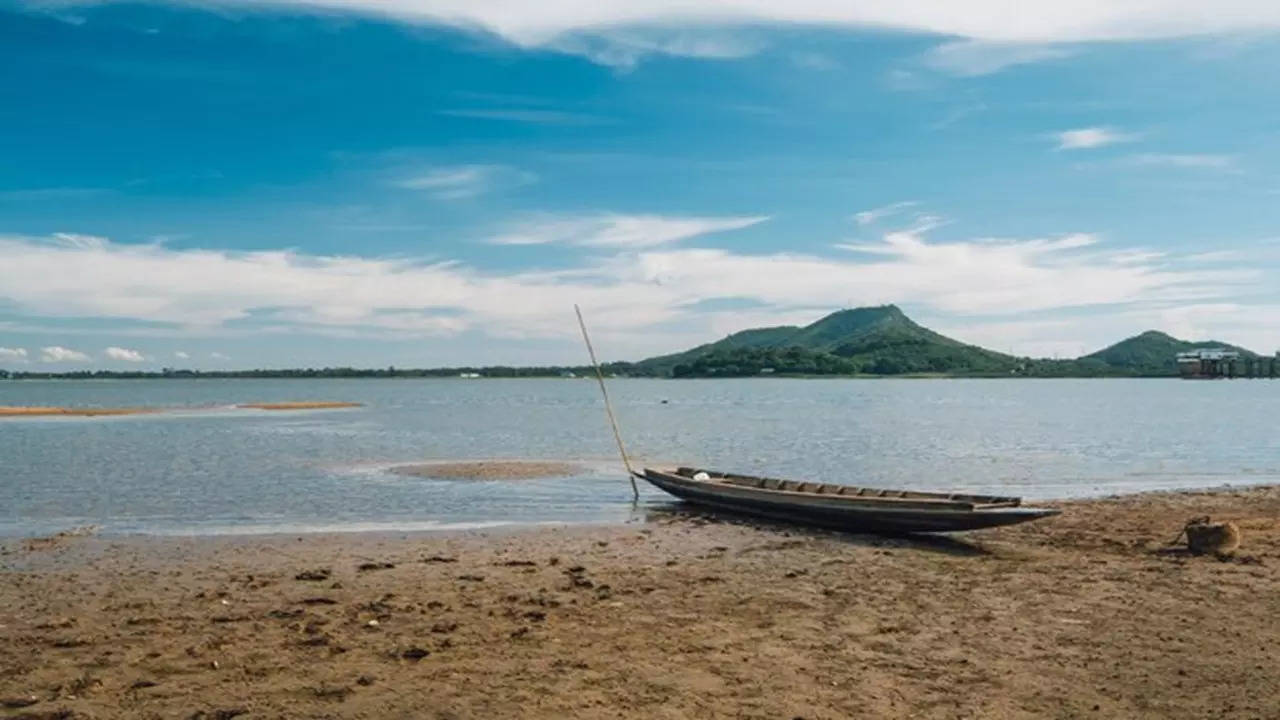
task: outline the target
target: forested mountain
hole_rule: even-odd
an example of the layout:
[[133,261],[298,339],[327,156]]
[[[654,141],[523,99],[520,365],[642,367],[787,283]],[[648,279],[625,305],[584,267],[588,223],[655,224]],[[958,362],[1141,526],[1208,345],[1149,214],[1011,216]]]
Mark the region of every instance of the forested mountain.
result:
[[1081,358],[1066,360],[1021,358],[966,344],[918,325],[894,305],[840,310],[804,327],[788,326],[746,330],[681,353],[645,359],[632,367],[633,374],[681,377],[722,377],[766,374],[853,375],[944,374],[948,375],[1054,377],[1143,376],[1177,376],[1176,354],[1187,350],[1218,347],[1253,356],[1251,351],[1218,341],[1183,341],[1157,331],[1148,331]]

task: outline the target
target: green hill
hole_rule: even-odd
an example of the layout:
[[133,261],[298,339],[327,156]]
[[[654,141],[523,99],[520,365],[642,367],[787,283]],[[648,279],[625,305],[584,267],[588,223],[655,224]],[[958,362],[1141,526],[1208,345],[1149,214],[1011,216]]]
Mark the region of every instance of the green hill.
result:
[[810,374],[892,374],[915,373],[1008,374],[1020,365],[1016,358],[962,343],[916,324],[894,305],[840,310],[804,327],[787,326],[744,331],[682,353],[647,359],[637,366],[655,374],[682,376],[735,376],[759,374],[770,369],[775,373]]
[[786,326],[746,330],[681,353],[647,359],[629,367],[634,374],[682,377],[727,377],[765,374],[848,375],[946,374],[950,375],[1056,377],[1147,376],[1177,376],[1176,354],[1190,350],[1221,347],[1253,358],[1251,351],[1218,341],[1185,342],[1158,331],[1148,331],[1081,358],[1066,360],[1018,358],[957,341],[916,324],[894,305],[840,310],[804,327]]
[[1181,340],[1162,332],[1152,330],[1145,332],[1083,357],[1080,361],[1094,361],[1099,362],[1114,370],[1133,375],[1152,376],[1178,375],[1176,357],[1178,353],[1199,349],[1218,348],[1237,351],[1244,357],[1255,357],[1254,353],[1246,349],[1218,341],[1200,341],[1196,342]]

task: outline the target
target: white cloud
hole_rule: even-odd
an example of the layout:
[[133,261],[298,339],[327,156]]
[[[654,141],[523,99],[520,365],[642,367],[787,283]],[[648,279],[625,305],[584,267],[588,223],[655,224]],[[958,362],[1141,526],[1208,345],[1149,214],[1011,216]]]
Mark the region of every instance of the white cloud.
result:
[[[765,253],[653,244],[653,234],[607,223],[550,234],[541,220],[521,235],[543,242],[595,242],[598,251],[567,265],[534,271],[483,271],[458,263],[344,256],[317,256],[284,251],[239,252],[103,242],[77,245],[30,238],[0,237],[0,292],[29,323],[44,317],[103,318],[172,324],[171,336],[271,333],[303,333],[350,337],[417,338],[473,332],[490,339],[572,339],[572,306],[577,302],[592,313],[593,324],[616,357],[638,356],[755,324],[818,316],[834,307],[895,302],[944,317],[1005,316],[1093,307],[1092,316],[1163,305],[1204,305],[1260,292],[1277,285],[1264,268],[1246,263],[1215,263],[1209,268],[1134,247],[1108,247],[1096,236],[1081,233],[1029,239],[985,238],[939,242],[928,240],[929,222],[835,254]],[[695,235],[709,227],[657,224],[665,243]],[[747,312],[698,310],[699,303],[731,299],[757,309]],[[1263,327],[1265,316],[1244,314]]]
[[48,346],[42,348],[41,362],[50,363],[77,362],[89,362],[91,358],[87,354],[60,346]]
[[1228,155],[1214,154],[1144,153],[1131,156],[1127,159],[1130,163],[1139,165],[1184,168],[1195,168],[1225,170],[1235,169],[1235,157]]
[[190,358],[189,352],[181,351],[175,351],[174,354],[175,358],[184,360]]
[[962,40],[942,44],[931,49],[922,56],[923,62],[933,69],[959,76],[977,76],[991,74],[1012,66],[1027,64],[1066,57],[1072,54],[1071,50],[1062,47],[1040,44],[983,40]]
[[231,358],[227,355],[216,351],[210,353],[210,358],[217,360],[228,360]]
[[422,173],[395,181],[394,185],[403,189],[424,191],[438,200],[455,200],[472,198],[485,194],[501,187],[513,187],[530,183],[536,180],[535,174],[502,165],[474,164],[432,168]]
[[908,208],[913,207],[919,204],[917,201],[900,201],[883,206],[855,213],[853,217],[856,223],[861,226],[866,226],[895,215]]
[[109,359],[113,360],[136,363],[145,362],[147,358],[138,351],[130,349],[113,346],[105,349],[103,355]]
[[28,360],[28,351],[24,348],[16,348],[0,347],[0,362],[5,362],[26,363]]
[[564,244],[603,248],[640,248],[660,246],[707,234],[741,229],[769,220],[764,216],[728,217],[681,217],[646,215],[601,214],[592,216],[563,217],[549,216],[526,221],[513,230],[491,238],[488,242],[501,245],[525,245]]
[[1096,126],[1063,131],[1055,134],[1054,137],[1058,144],[1057,149],[1061,150],[1090,149],[1123,142],[1134,140],[1137,136],[1120,132],[1108,127]]
[[[1231,33],[1253,33],[1280,27],[1280,4],[1267,0],[1224,0],[1212,4],[1199,0],[1148,0],[1138,3],[1067,0],[1028,7],[1005,0],[899,0],[893,3],[870,0],[725,0],[697,3],[686,0],[632,0],[628,2],[602,2],[598,0],[544,0],[540,2],[479,2],[467,0],[274,0],[260,4],[306,9],[331,9],[398,18],[410,22],[435,23],[487,30],[523,47],[558,47],[578,51],[610,64],[626,58],[626,51],[601,52],[591,47],[574,49],[574,35],[607,36],[649,30],[657,35],[658,52],[720,57],[729,51],[692,40],[670,41],[671,28],[682,28],[686,35],[697,30],[773,24],[885,29],[985,41],[1012,48],[1003,57],[1029,63],[1034,52],[1018,45],[1181,37]],[[982,60],[971,57],[952,65],[971,74],[993,66],[995,51]],[[219,0],[222,4],[240,6],[240,0]],[[724,42],[722,30],[710,36]],[[958,54],[980,55],[972,49]]]

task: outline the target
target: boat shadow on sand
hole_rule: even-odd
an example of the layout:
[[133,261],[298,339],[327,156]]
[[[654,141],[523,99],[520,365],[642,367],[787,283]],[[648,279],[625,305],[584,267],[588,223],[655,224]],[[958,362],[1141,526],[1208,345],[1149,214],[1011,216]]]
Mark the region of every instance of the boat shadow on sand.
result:
[[643,508],[642,517],[645,522],[665,523],[682,522],[697,524],[717,523],[771,532],[817,538],[866,547],[911,549],[967,557],[984,557],[993,555],[991,550],[964,538],[938,534],[880,534],[860,533],[793,523],[719,509],[711,509],[691,503],[676,501]]

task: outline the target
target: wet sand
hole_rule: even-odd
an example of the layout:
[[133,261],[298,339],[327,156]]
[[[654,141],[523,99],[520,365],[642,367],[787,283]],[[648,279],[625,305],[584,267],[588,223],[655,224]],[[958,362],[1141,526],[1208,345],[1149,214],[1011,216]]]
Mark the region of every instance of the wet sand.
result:
[[[647,523],[498,533],[114,539],[73,533],[45,546],[6,542],[0,558],[0,687],[1,717],[48,718],[828,718],[1272,718],[1280,700],[1280,488],[1133,496],[1062,504],[1062,517],[948,539],[890,539],[817,532],[698,514],[654,514]],[[1245,541],[1235,558],[1192,557],[1162,548],[1189,518],[1205,514],[1239,523]]]

